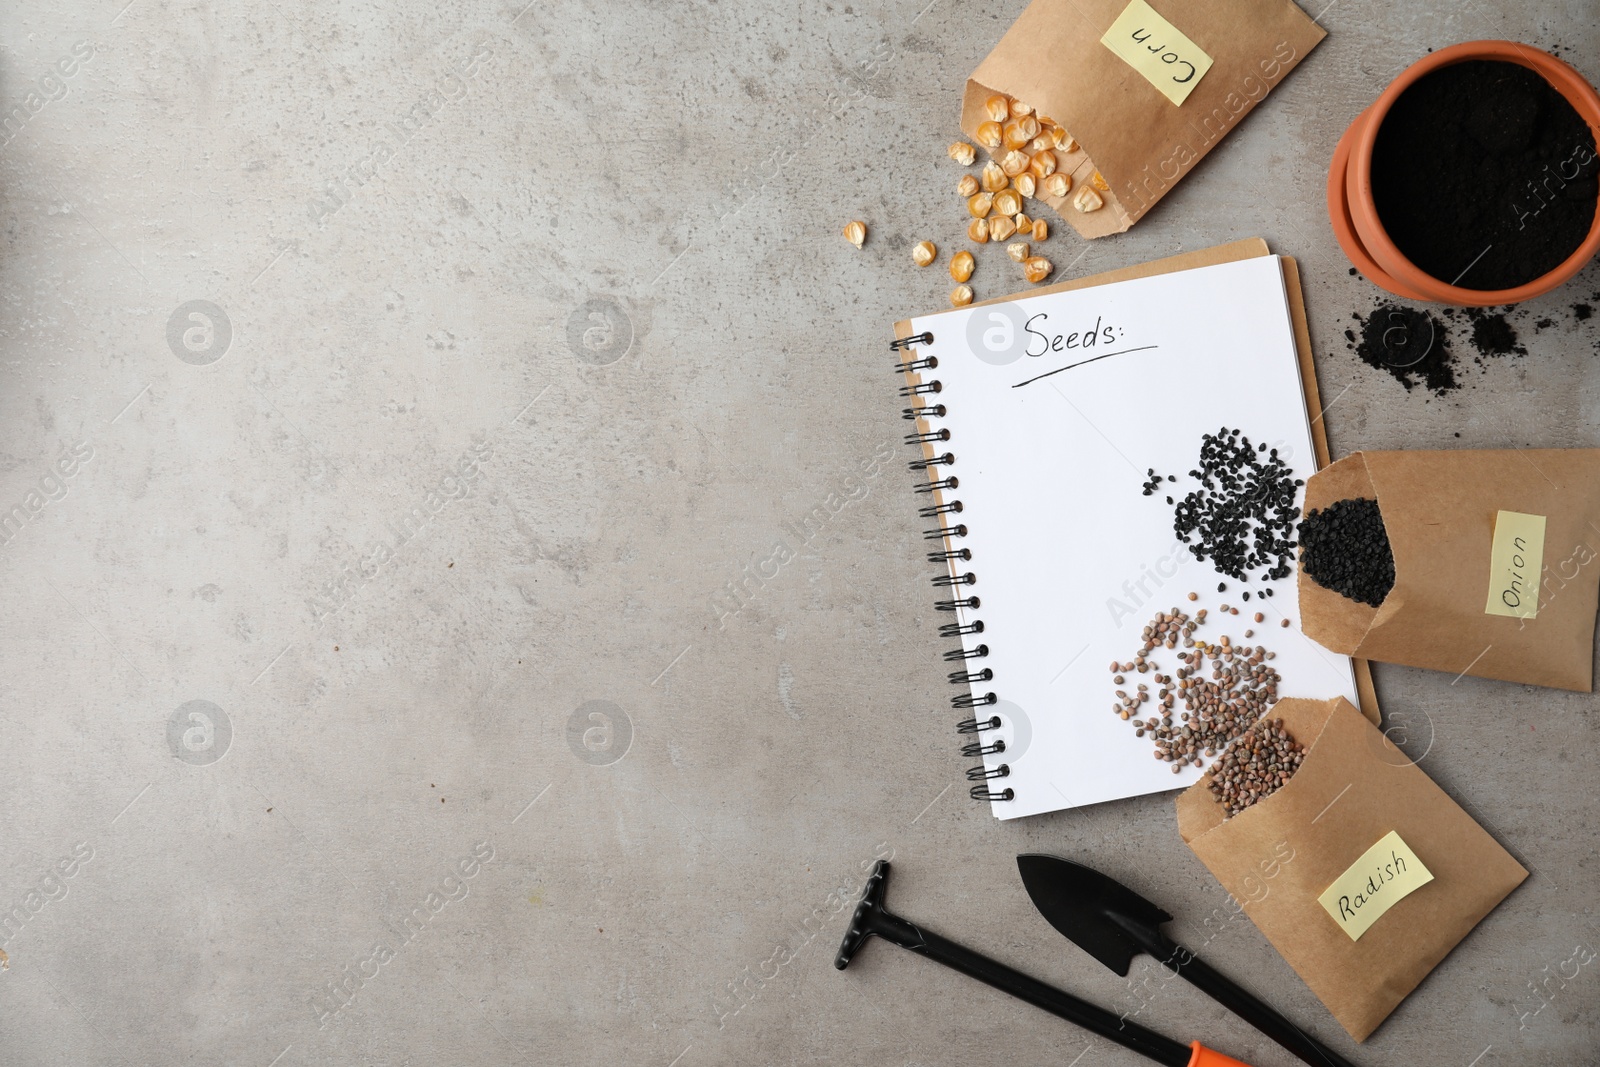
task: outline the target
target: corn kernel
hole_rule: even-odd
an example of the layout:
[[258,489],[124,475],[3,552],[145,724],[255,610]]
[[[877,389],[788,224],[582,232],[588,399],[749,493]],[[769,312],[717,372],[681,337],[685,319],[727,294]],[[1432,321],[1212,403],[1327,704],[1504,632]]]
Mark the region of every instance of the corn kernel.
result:
[[1034,219],[1032,227],[1032,237],[1035,242],[1042,242],[1048,239],[1049,235],[1049,227],[1045,219]]
[[1002,123],[1010,117],[1010,105],[1006,97],[1001,94],[989,97],[986,103],[986,110],[992,120]]
[[1059,126],[1052,118],[1040,114],[1036,116],[1041,125],[1041,128],[1047,130],[1052,127]]
[[1003,147],[1007,149],[1019,149],[1025,147],[1037,136],[1038,128],[1037,121],[1030,116],[1026,116],[1008,123],[1003,127],[1002,138]]
[[1065,197],[1072,188],[1071,176],[1064,172],[1059,171],[1044,179],[1044,187],[1047,193],[1051,196],[1059,198]]
[[1030,105],[1026,104],[1019,100],[1013,99],[1010,104],[1010,116],[1017,118],[1033,114],[1034,108]]
[[1014,121],[1005,127],[1006,132],[1006,148],[1025,148],[1035,139],[1039,136],[1040,127],[1035,119],[1029,115]]
[[1091,187],[1082,187],[1076,195],[1073,202],[1075,207],[1080,211],[1087,213],[1098,209],[1103,206],[1103,201],[1099,194]]
[[1024,262],[1029,258],[1030,248],[1028,244],[1024,242],[1015,242],[1007,246],[1007,254],[1014,261],[1020,263]]
[[1017,233],[1022,236],[1028,236],[1032,230],[1032,220],[1027,214],[1019,212],[1014,217],[1014,222],[1017,228]]
[[1031,152],[1035,152],[1055,148],[1055,140],[1053,134],[1048,129],[1041,131],[1040,135],[1030,142],[1028,149]]
[[1058,170],[1058,159],[1053,151],[1047,149],[1036,152],[1029,163],[1029,169],[1040,179],[1047,178]]
[[926,267],[934,261],[937,255],[936,246],[930,241],[925,240],[916,244],[912,250],[912,258],[918,267]]
[[959,284],[951,291],[949,299],[952,307],[963,307],[971,304],[975,295],[971,287],[965,284]]
[[1012,179],[1012,187],[1024,197],[1032,197],[1036,195],[1037,183],[1035,176],[1029,172],[1025,171]]
[[860,221],[850,221],[843,229],[843,234],[845,238],[859,249],[863,246],[867,231],[864,223]]
[[977,244],[987,243],[989,239],[989,227],[988,220],[984,218],[975,218],[969,224],[967,233],[970,240]]
[[1004,215],[995,215],[988,220],[990,238],[995,241],[1005,241],[1016,233],[1013,220],[1009,217]]
[[963,166],[971,166],[975,161],[976,155],[974,146],[964,141],[959,141],[950,144],[948,148],[949,157],[956,162]]
[[980,184],[978,178],[968,173],[959,180],[957,190],[959,195],[967,199],[980,191]]
[[1016,190],[1007,188],[993,194],[993,208],[996,213],[1007,216],[1013,216],[1021,211],[1021,196]]
[[992,208],[992,194],[985,192],[981,192],[969,198],[967,204],[969,213],[976,218],[981,219],[985,218],[989,215]]
[[1033,256],[1026,259],[1024,263],[1024,275],[1029,282],[1036,283],[1044,280],[1053,270],[1053,265],[1047,258],[1040,256]]
[[974,137],[980,144],[989,149],[998,149],[1002,143],[1003,133],[1000,123],[995,121],[987,121],[978,126]]
[[1091,182],[1094,188],[1102,192],[1109,192],[1109,184],[1097,170],[1092,175]]
[[952,278],[958,282],[966,282],[971,276],[975,267],[975,260],[970,252],[964,250],[955,254],[950,262],[949,271]]
[[995,192],[1005,188],[1009,183],[1008,177],[1000,164],[992,160],[984,165],[981,175],[981,186],[984,191]]
[[1064,130],[1058,128],[1055,133],[1056,147],[1067,154],[1078,150],[1078,144],[1074,138]]
[[1000,168],[1007,177],[1014,177],[1028,169],[1030,164],[1029,157],[1021,151],[1013,150],[1006,153],[1000,161]]

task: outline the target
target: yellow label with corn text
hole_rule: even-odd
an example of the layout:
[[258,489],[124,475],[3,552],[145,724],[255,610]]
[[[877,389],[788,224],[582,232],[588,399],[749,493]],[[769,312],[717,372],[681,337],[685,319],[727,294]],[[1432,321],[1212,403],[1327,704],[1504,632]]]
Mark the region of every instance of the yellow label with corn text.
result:
[[1353,941],[1358,939],[1396,903],[1432,880],[1433,876],[1395,831],[1391,831],[1370,848],[1318,897],[1319,902],[1338,925]]
[[1492,542],[1488,596],[1485,610],[1487,614],[1524,619],[1537,617],[1542,575],[1542,557],[1547,517],[1501,510],[1497,514]]
[[1212,66],[1212,58],[1157,12],[1144,0],[1132,0],[1101,38],[1102,43],[1149,82],[1175,105],[1182,105],[1190,93]]

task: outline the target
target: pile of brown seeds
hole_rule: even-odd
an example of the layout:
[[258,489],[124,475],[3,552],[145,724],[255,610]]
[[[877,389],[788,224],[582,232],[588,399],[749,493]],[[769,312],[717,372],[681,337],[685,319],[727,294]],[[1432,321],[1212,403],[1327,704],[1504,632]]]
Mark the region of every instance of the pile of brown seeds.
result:
[[[1133,692],[1118,687],[1112,713],[1134,724],[1137,736],[1153,738],[1154,758],[1171,763],[1175,774],[1186,764],[1202,767],[1202,757],[1215,757],[1232,740],[1256,722],[1276,700],[1280,675],[1267,663],[1276,656],[1261,646],[1235,646],[1228,635],[1213,643],[1193,637],[1208,615],[1202,608],[1192,617],[1175,607],[1168,612],[1158,613],[1142,631],[1143,645],[1132,661],[1111,663],[1114,685],[1125,686],[1128,674],[1150,674],[1157,689],[1152,697],[1149,683],[1135,682]],[[1152,654],[1158,649],[1178,650],[1177,657],[1182,664],[1172,675],[1162,673]],[[1186,710],[1175,711],[1179,699]],[[1145,705],[1154,701],[1147,718]],[[1238,609],[1222,609],[1236,616]]]
[[1225,808],[1228,819],[1270,795],[1286,783],[1304,761],[1305,749],[1283,726],[1283,720],[1261,719],[1237,739],[1208,771],[1212,793]]

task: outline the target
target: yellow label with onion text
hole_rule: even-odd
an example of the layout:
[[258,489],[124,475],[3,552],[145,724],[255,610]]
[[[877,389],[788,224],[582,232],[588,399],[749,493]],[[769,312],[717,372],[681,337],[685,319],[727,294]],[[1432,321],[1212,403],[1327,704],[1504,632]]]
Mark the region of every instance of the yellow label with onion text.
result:
[[1357,940],[1395,904],[1432,880],[1433,876],[1395,831],[1391,831],[1370,848],[1318,897],[1319,902],[1338,925],[1353,941]]
[[1501,510],[1497,514],[1492,542],[1486,614],[1523,619],[1537,618],[1542,574],[1542,558],[1547,517]]
[[1212,66],[1212,58],[1157,12],[1144,0],[1132,0],[1101,38],[1102,43],[1149,82],[1175,105],[1182,105],[1190,93]]

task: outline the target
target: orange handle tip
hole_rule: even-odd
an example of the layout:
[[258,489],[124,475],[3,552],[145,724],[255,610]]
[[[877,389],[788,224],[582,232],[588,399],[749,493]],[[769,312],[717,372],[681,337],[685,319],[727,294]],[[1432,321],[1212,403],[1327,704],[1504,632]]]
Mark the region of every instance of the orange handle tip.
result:
[[1197,1040],[1191,1043],[1192,1055],[1187,1067],[1248,1067],[1250,1066],[1214,1050],[1208,1049]]

